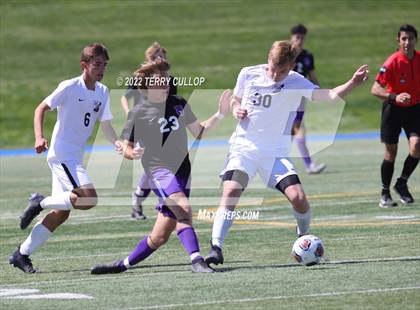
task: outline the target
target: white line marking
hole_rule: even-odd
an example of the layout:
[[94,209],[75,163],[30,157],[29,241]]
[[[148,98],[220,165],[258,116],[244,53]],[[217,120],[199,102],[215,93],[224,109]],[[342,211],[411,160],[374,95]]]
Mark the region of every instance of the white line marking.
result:
[[82,294],[66,293],[53,293],[49,294],[41,294],[25,295],[15,296],[5,297],[5,299],[93,299],[93,297],[91,296],[86,295]]
[[415,286],[413,287],[387,288],[381,289],[371,289],[352,291],[332,292],[318,293],[302,295],[288,295],[272,296],[257,298],[231,299],[210,301],[199,302],[180,304],[166,304],[156,305],[144,306],[129,308],[125,308],[125,310],[144,309],[172,308],[179,307],[183,307],[190,306],[188,307],[216,304],[226,304],[239,303],[254,302],[270,300],[292,299],[314,297],[314,298],[321,297],[341,296],[343,295],[362,294],[383,293],[392,292],[406,290],[416,290],[420,289],[420,286]]
[[0,297],[12,296],[24,294],[31,294],[39,292],[39,290],[37,289],[0,289]]
[[376,216],[377,219],[390,220],[403,220],[414,219],[417,217],[413,215],[402,216],[394,215],[385,215],[383,216]]

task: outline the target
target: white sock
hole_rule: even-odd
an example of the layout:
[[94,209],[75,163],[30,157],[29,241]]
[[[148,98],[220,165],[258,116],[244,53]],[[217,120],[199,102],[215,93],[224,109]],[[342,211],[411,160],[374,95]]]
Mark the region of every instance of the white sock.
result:
[[224,241],[229,229],[232,225],[233,221],[232,212],[224,208],[222,209],[219,208],[216,214],[213,225],[212,234],[212,244],[217,246],[220,248],[222,248]]
[[298,235],[304,235],[309,233],[310,224],[311,220],[311,212],[312,214],[310,207],[306,213],[301,213],[297,212],[293,207],[293,213],[296,220],[297,221],[298,231],[297,230]]
[[36,249],[47,241],[52,234],[52,232],[47,229],[41,222],[38,222],[33,228],[30,234],[27,238],[20,246],[20,253],[23,255],[31,255]]
[[68,191],[53,196],[49,196],[42,200],[40,204],[43,209],[50,209],[67,210],[71,210],[73,207],[70,199],[71,193],[72,192]]
[[190,257],[191,261],[195,261],[193,260],[197,258],[197,257],[201,257],[201,256],[200,252],[195,252],[191,254]]

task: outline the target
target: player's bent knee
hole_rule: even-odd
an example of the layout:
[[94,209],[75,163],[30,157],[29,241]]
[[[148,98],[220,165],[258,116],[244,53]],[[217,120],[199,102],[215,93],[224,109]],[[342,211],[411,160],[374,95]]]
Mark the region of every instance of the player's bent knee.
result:
[[86,189],[84,188],[78,188],[73,191],[73,194],[71,198],[72,202],[73,205],[75,209],[83,210],[87,210],[92,208],[96,206],[98,203],[98,197],[95,189],[91,188]]

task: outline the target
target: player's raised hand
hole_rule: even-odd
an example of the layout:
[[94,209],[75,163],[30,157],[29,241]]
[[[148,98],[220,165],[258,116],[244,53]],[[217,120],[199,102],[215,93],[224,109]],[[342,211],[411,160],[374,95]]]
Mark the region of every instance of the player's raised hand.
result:
[[351,82],[356,85],[359,85],[368,80],[369,69],[367,64],[363,65],[353,74],[351,81]]
[[45,138],[41,137],[40,138],[36,138],[35,142],[34,147],[37,153],[41,153],[47,150],[48,150],[48,142]]
[[227,89],[221,94],[219,101],[219,110],[218,110],[220,114],[225,115],[230,111],[230,103],[232,99],[232,94],[231,90]]
[[247,117],[248,113],[247,109],[243,108],[242,107],[238,105],[239,106],[235,106],[232,111],[233,115],[236,119],[243,119]]

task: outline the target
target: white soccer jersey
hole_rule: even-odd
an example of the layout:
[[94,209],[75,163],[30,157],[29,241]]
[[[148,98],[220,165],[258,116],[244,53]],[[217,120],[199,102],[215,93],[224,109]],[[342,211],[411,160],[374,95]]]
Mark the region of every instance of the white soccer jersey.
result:
[[86,142],[91,135],[95,124],[97,120],[104,121],[112,119],[112,114],[110,110],[109,96],[109,92],[106,86],[99,82],[96,82],[95,91],[89,90],[86,86],[82,76],[61,82],[58,86],[44,101],[53,111],[57,107],[58,114],[48,153],[47,160],[54,159],[60,161],[73,161],[82,162]]
[[303,97],[311,99],[313,90],[319,87],[312,83],[296,72],[290,71],[286,78],[278,82],[274,81],[268,77],[266,71],[268,66],[265,64],[261,65],[253,66],[243,68],[239,74],[234,91],[234,95],[242,99],[241,106],[248,110],[248,116],[244,119],[240,120],[230,140],[231,147],[235,150],[245,147],[245,148],[256,149],[266,152],[270,155],[280,156],[289,156],[291,145],[291,129],[299,106]]

